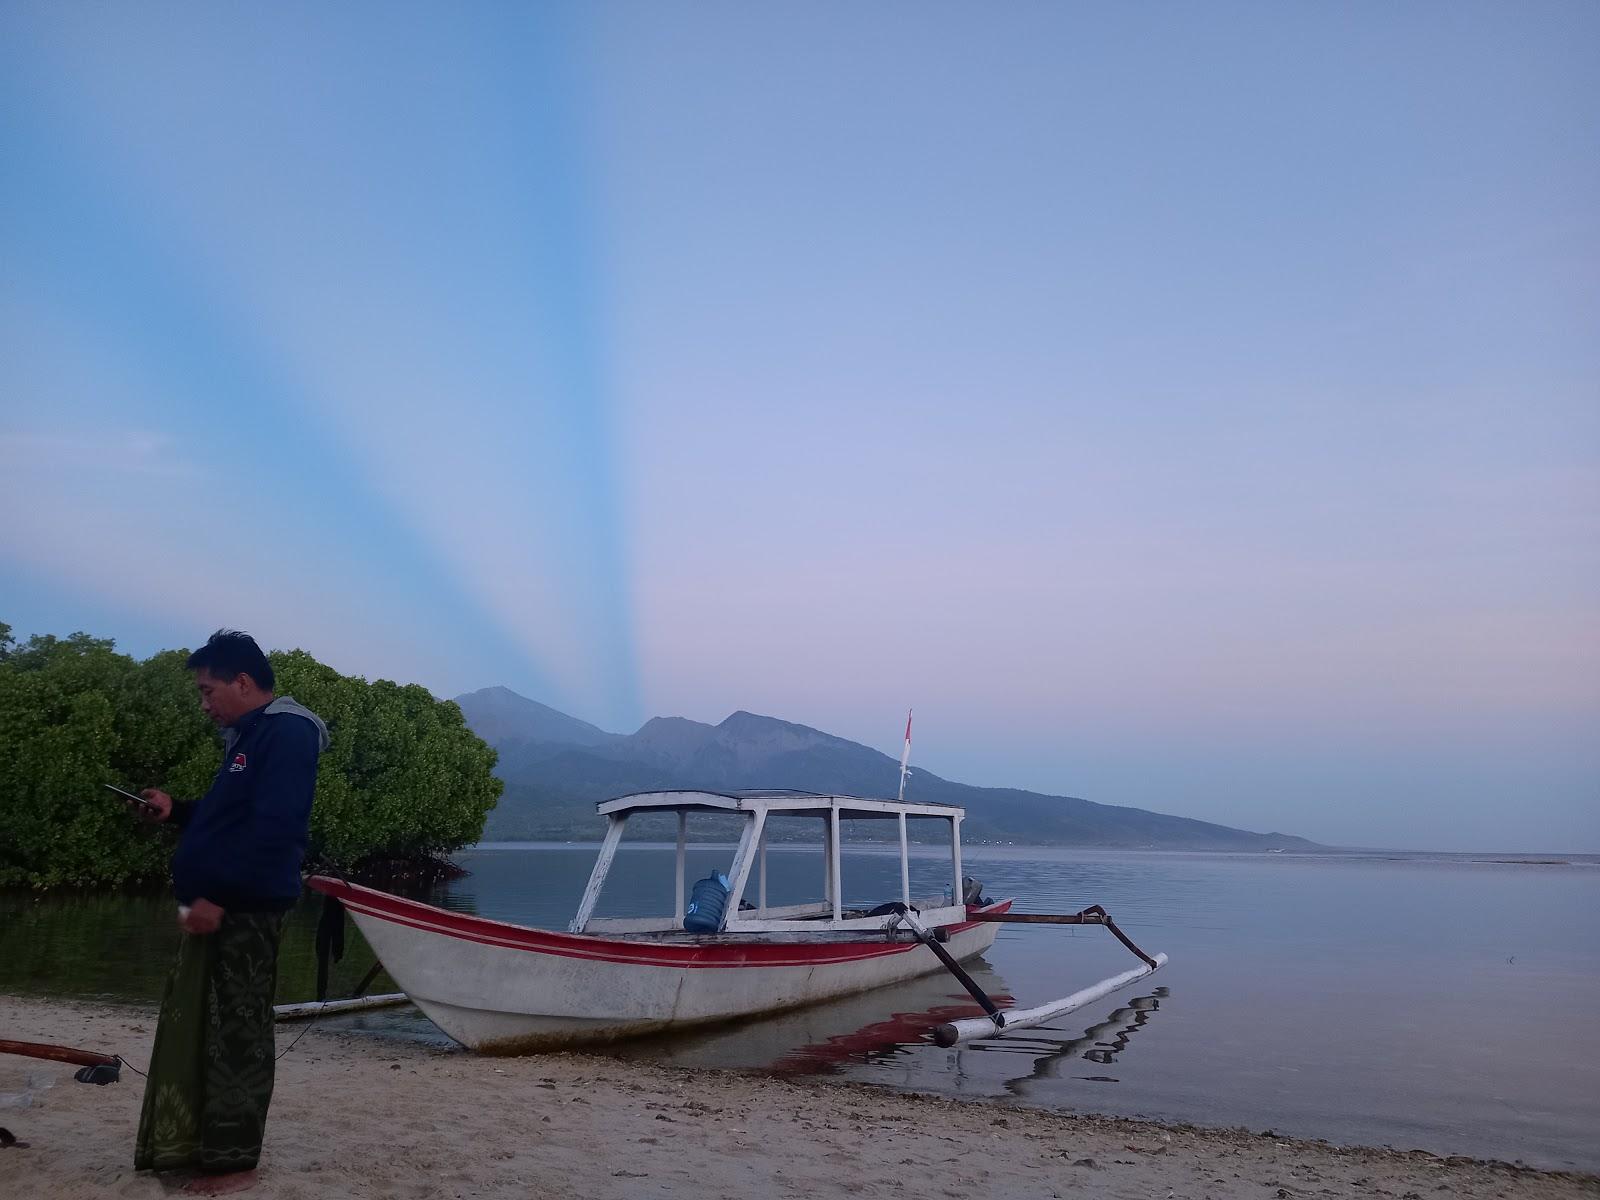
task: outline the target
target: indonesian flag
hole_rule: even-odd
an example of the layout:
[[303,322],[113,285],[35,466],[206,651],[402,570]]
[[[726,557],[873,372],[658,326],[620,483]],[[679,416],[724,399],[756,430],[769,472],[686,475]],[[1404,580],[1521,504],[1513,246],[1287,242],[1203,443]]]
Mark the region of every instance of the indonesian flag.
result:
[[903,799],[903,795],[905,780],[908,773],[908,765],[911,747],[912,710],[908,709],[908,715],[902,757],[900,764],[900,798]]

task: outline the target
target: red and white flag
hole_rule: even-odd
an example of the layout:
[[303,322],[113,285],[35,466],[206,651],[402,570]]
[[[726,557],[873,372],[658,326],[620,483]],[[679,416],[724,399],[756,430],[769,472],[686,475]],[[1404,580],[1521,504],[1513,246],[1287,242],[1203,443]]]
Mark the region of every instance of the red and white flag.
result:
[[908,709],[908,715],[905,733],[904,745],[900,767],[899,799],[903,802],[905,782],[908,774],[908,765],[911,747],[912,710]]

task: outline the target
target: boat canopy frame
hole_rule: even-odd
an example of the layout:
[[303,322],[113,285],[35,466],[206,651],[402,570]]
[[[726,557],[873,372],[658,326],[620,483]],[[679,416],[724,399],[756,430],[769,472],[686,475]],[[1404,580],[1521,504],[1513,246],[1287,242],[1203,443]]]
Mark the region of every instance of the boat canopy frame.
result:
[[[858,917],[844,916],[841,868],[841,825],[848,820],[892,820],[898,823],[900,862],[900,903],[920,911],[922,921],[932,927],[965,921],[960,827],[966,813],[959,806],[792,791],[741,791],[665,790],[630,794],[596,804],[597,812],[607,819],[606,833],[582,899],[569,928],[571,933],[640,933],[682,930],[685,913],[685,867],[689,813],[743,814],[741,833],[728,874],[730,885],[719,934],[766,934],[877,929],[893,937],[899,921],[895,914]],[[639,812],[677,812],[677,828],[674,912],[670,918],[597,918],[593,915],[629,818]],[[819,817],[823,825],[825,886],[823,902],[774,907],[767,905],[767,825],[769,816]],[[910,895],[908,819],[948,820],[952,863],[951,904],[942,897],[918,902]],[[752,874],[758,886],[754,909],[740,911]]]

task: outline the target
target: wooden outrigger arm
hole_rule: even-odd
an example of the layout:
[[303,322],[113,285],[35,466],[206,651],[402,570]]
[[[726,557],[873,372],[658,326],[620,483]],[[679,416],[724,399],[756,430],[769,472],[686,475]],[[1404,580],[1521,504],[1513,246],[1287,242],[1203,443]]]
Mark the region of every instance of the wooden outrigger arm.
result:
[[896,904],[897,922],[905,925],[940,961],[966,989],[987,1013],[997,1032],[1007,1026],[1007,1017],[987,994],[944,947],[937,936],[920,922],[908,907],[902,904]]
[[896,917],[922,941],[983,1007],[988,1016],[963,1019],[939,1025],[933,1031],[936,1043],[947,1048],[963,1041],[997,1037],[1010,1030],[1032,1027],[1089,1004],[1159,969],[1169,960],[1163,952],[1150,957],[1122,932],[1102,906],[1093,905],[1075,914],[1033,914],[978,912],[969,913],[968,920],[976,922],[1032,924],[1104,925],[1125,947],[1144,962],[1142,966],[1108,978],[1068,996],[1031,1009],[1014,1009],[1002,1012],[963,968],[943,949],[932,932],[925,928],[908,909],[900,911]]
[[1001,923],[1067,924],[1075,925],[1095,924],[1104,926],[1128,949],[1148,965],[1152,971],[1159,965],[1155,959],[1145,953],[1125,935],[1101,906],[1093,905],[1075,914],[1028,914],[1006,913],[971,913],[969,919],[982,922]]

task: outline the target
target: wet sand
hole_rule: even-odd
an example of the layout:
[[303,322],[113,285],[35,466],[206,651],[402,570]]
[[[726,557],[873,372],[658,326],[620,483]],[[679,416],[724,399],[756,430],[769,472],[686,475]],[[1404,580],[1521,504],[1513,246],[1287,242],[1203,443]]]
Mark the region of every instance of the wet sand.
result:
[[[1210,1130],[906,1095],[871,1087],[667,1068],[575,1053],[493,1060],[416,1044],[386,1042],[316,1025],[280,1061],[262,1165],[250,1195],[264,1200],[571,1197],[598,1200],[676,1195],[711,1200],[776,1196],[1003,1197],[1009,1200],[1066,1197],[1185,1199],[1233,1197],[1555,1198],[1600,1196],[1600,1178],[1411,1152],[1345,1147],[1235,1130]],[[181,1182],[130,1169],[143,1080],[126,1069],[121,1083],[99,1088],[74,1082],[70,1065],[0,1056],[0,1093],[25,1091],[29,1075],[54,1077],[25,1108],[0,1108],[0,1123],[27,1145],[0,1149],[0,1198],[168,1197]],[[0,1036],[123,1054],[136,1067],[146,1066],[155,1025],[154,1010],[0,998]],[[279,1029],[280,1051],[305,1028],[287,1024]]]

